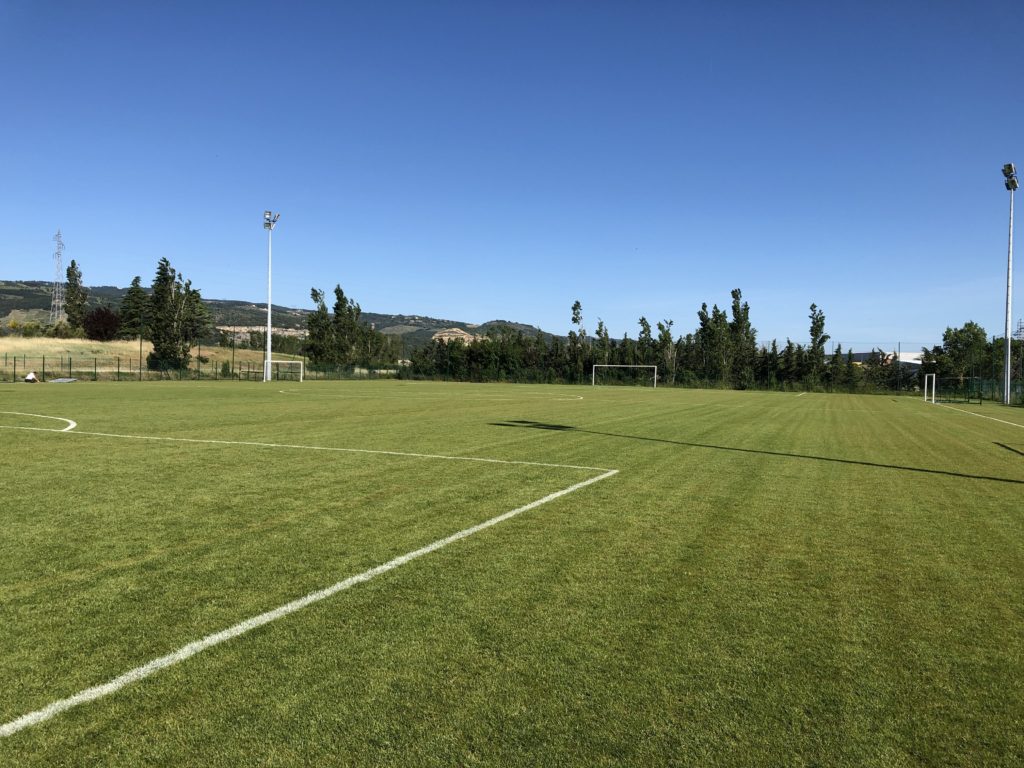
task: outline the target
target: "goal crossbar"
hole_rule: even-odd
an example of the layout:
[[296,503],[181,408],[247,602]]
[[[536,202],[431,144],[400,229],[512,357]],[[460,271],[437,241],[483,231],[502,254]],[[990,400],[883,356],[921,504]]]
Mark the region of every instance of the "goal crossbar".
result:
[[596,373],[598,368],[628,368],[653,369],[653,385],[655,389],[657,386],[657,365],[638,365],[616,364],[595,364],[592,368],[592,386],[596,386]]

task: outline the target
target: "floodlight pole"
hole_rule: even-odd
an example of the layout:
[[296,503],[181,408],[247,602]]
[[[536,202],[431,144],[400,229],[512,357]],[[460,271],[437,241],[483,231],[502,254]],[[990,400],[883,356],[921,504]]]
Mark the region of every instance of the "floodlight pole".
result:
[[267,313],[266,346],[263,382],[271,382],[272,336],[272,323],[271,314],[272,300],[271,296],[272,284],[272,232],[281,214],[275,214],[267,209],[264,213],[264,227],[268,232],[268,290]]
[[1018,181],[1014,164],[1006,164],[1003,168],[1003,174],[1005,178],[1005,186],[1010,195],[1008,242],[1007,280],[1006,301],[1005,334],[1004,374],[1003,391],[1003,405],[1010,405],[1012,337],[1011,332],[1012,300],[1012,268],[1013,246],[1013,214],[1014,192],[1018,187]]
[[1011,357],[1012,345],[1011,326],[1012,304],[1012,268],[1013,246],[1013,208],[1014,192],[1010,189],[1010,202],[1008,248],[1007,285],[1006,302],[1004,372],[1004,405],[1010,405],[1011,367]]

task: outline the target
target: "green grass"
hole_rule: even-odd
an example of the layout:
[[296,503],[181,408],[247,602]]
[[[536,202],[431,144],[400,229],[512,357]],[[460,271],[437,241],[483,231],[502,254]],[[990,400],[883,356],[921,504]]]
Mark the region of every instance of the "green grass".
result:
[[[76,419],[76,434],[0,428],[3,535],[0,539],[0,723],[6,723],[210,634],[463,529],[600,474],[595,470],[239,445],[122,439],[86,432],[379,450],[613,468],[619,472],[103,697],[0,740],[0,765],[503,765],[764,765],[879,766],[1022,765],[1024,750],[1024,411],[988,406],[963,407],[1011,425],[906,398],[610,388],[440,384],[383,381],[271,384],[170,382],[0,386],[0,410]],[[0,414],[0,426],[54,427],[34,417]]]

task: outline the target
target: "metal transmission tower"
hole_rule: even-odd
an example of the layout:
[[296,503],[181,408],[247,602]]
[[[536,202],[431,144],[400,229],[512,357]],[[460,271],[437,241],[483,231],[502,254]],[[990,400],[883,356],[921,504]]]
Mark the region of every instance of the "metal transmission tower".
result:
[[66,319],[64,309],[64,284],[65,276],[62,264],[62,255],[64,248],[61,232],[59,228],[53,239],[56,243],[55,251],[53,257],[55,274],[52,289],[52,296],[49,323],[54,325]]

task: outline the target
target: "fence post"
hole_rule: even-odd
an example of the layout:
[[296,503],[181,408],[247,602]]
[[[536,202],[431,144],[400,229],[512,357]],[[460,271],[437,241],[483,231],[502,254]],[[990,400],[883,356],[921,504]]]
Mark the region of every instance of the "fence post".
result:
[[13,359],[13,366],[12,383],[17,381],[17,360],[16,355]]
[[120,379],[120,359],[118,355],[117,357],[116,372],[116,379],[119,383]]
[[94,355],[94,382],[98,380],[97,375],[98,377],[98,370],[97,359]]
[[45,356],[43,356],[42,359],[42,370],[41,381],[45,382],[46,378],[46,369]]

